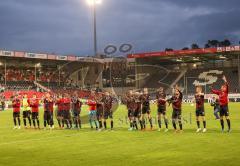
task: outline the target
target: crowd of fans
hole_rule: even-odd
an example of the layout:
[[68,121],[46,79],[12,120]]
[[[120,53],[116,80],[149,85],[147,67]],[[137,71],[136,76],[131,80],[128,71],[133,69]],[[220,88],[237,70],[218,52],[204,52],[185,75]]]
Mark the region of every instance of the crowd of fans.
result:
[[[65,80],[69,73],[68,73],[64,71],[59,72],[58,70],[50,69],[40,70],[36,70],[36,72],[34,68],[30,69],[22,69],[14,68],[10,68],[6,70],[6,75],[4,69],[0,69],[0,80],[3,81],[5,80],[5,74],[6,76],[6,80],[9,81],[25,81],[32,82],[36,80],[36,81],[45,82],[54,82],[65,81]],[[36,77],[35,76],[36,73]]]

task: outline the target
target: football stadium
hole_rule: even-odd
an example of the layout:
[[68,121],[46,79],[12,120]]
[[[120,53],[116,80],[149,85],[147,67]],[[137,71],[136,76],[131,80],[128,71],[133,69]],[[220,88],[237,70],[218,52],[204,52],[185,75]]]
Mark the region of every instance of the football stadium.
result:
[[99,0],[89,0],[94,9],[94,42],[92,46],[95,52],[87,56],[75,54],[57,54],[44,51],[15,50],[0,44],[0,165],[105,165],[205,165],[239,165],[240,141],[240,45],[226,39],[222,41],[210,40],[202,47],[196,44],[180,49],[167,48],[164,50],[157,47],[153,50],[145,49],[133,51],[135,45],[129,43],[120,45],[108,44],[101,54],[97,47],[96,20],[96,5],[103,2]]

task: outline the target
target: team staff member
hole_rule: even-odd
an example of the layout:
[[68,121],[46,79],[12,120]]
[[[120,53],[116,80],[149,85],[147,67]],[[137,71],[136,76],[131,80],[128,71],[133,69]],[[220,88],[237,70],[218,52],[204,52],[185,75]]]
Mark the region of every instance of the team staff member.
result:
[[30,111],[31,109],[28,102],[28,98],[27,94],[24,94],[22,101],[23,111],[23,117],[24,127],[27,128],[27,118],[28,120],[30,128],[32,124],[31,121],[31,111]]
[[[20,112],[21,102],[18,95],[15,95],[13,98],[12,102],[13,112],[13,113],[14,129],[18,129],[16,128],[20,129],[21,127],[20,128],[21,124],[20,117]],[[18,122],[18,128],[17,125],[17,120]]]
[[213,93],[219,96],[220,110],[220,120],[222,131],[223,133],[224,131],[224,122],[223,118],[225,117],[225,118],[227,122],[228,128],[228,132],[232,131],[231,130],[231,125],[229,115],[229,111],[228,104],[229,100],[228,97],[229,89],[229,85],[225,76],[222,77],[224,78],[222,78],[224,82],[224,84],[222,85],[220,90],[216,90],[212,88],[212,93]]
[[40,129],[39,114],[39,98],[38,100],[36,94],[34,94],[32,98],[33,99],[29,99],[28,102],[31,108],[32,116],[33,125],[36,130],[36,123],[37,121],[37,125],[38,129]]

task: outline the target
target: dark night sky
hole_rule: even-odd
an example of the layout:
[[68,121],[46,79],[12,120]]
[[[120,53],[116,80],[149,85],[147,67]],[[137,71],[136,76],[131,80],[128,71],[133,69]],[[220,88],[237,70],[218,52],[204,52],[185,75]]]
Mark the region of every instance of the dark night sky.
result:
[[[163,50],[167,47],[178,49],[189,46],[193,43],[198,43],[201,47],[209,39],[215,39],[222,40],[227,38],[237,45],[240,40],[240,0],[103,0],[103,3],[97,7],[97,17],[98,35],[99,51],[101,52],[106,45],[111,44],[119,45],[122,43],[131,43],[134,47],[134,52],[156,51]],[[44,52],[62,54],[73,54],[80,55],[93,54],[93,49],[92,12],[91,7],[87,5],[86,0],[0,0],[0,48],[10,50],[19,50],[35,52]]]

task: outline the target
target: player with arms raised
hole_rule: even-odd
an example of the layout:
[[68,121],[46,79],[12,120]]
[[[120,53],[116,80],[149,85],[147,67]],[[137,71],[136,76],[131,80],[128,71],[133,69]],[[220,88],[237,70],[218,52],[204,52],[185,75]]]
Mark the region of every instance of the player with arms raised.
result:
[[212,93],[213,93],[219,96],[220,108],[220,120],[222,131],[223,133],[224,131],[224,122],[223,118],[225,117],[225,118],[227,122],[228,128],[228,132],[232,131],[231,130],[231,127],[229,115],[228,102],[229,102],[228,97],[229,89],[229,85],[225,76],[222,77],[224,78],[222,78],[224,82],[224,84],[222,85],[220,90],[216,90],[211,87],[212,89]]

